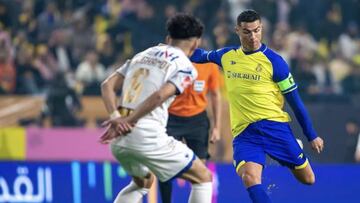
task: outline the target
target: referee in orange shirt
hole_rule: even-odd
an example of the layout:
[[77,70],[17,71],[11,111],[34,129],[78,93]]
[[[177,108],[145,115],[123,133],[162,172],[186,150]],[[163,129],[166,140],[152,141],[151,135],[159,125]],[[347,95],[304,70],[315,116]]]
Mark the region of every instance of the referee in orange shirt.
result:
[[[189,148],[193,150],[196,155],[205,163],[209,157],[208,148],[208,142],[214,143],[220,139],[220,116],[221,112],[219,80],[220,76],[218,66],[213,63],[207,63],[205,64],[194,64],[194,65],[198,72],[198,78],[194,81],[193,85],[189,87],[180,95],[178,95],[169,108],[169,117],[167,127],[167,133],[177,139],[185,142]],[[172,180],[163,183],[159,181],[162,201],[164,203],[171,203]],[[212,120],[213,125],[209,139],[210,122],[206,110],[208,103],[207,96],[209,92],[209,96],[212,113],[213,113]]]

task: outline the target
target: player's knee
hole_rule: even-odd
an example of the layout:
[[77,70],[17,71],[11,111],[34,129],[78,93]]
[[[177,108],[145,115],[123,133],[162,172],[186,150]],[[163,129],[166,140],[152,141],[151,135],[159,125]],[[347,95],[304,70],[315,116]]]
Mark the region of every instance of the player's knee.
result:
[[241,177],[243,182],[246,187],[249,187],[254,185],[262,183],[261,182],[261,177],[258,176],[253,173],[247,172],[245,171],[242,175]]
[[202,183],[208,182],[212,182],[212,173],[207,169],[203,174],[203,176],[201,180]]
[[312,174],[305,176],[305,177],[302,182],[307,185],[313,185],[315,182],[315,175],[313,174]]
[[152,186],[154,179],[154,175],[150,173],[145,177],[143,178],[133,177],[133,179],[137,186],[143,188],[148,188],[148,189]]

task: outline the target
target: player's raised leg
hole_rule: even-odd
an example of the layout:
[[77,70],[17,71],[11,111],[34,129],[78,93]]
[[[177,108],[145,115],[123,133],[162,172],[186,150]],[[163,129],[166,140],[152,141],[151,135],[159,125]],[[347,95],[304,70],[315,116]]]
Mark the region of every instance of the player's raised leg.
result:
[[141,199],[142,201],[143,196],[147,194],[154,180],[154,176],[152,173],[148,173],[144,178],[141,178],[133,176],[132,181],[124,188],[119,192],[115,200],[114,199],[114,203],[139,203]]
[[241,178],[246,188],[253,203],[270,203],[271,201],[264,188],[263,187],[261,180],[262,171],[263,167],[262,165],[254,162],[247,162],[242,165],[243,166],[239,165],[238,168],[237,173]]
[[200,159],[196,158],[193,162],[192,165],[189,170],[188,170],[181,175],[181,177],[191,182],[192,184],[192,188],[191,193],[189,197],[189,203],[211,203],[212,193],[212,175],[211,173]]
[[292,172],[297,179],[299,181],[304,184],[309,185],[311,185],[315,183],[315,176],[311,166],[308,162],[306,162],[306,166],[303,168],[293,169]]

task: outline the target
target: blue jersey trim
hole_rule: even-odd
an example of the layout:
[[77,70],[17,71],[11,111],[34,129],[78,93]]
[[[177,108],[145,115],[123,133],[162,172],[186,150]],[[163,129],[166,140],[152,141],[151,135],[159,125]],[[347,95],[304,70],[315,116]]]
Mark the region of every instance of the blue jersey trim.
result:
[[192,72],[193,71],[189,71],[179,70],[178,72],[184,73],[187,74],[191,74]]
[[249,55],[260,51],[263,52],[267,49],[267,46],[264,44],[262,44],[259,49],[252,51],[244,51],[243,49],[243,51],[245,55]]
[[176,178],[179,177],[184,173],[190,169],[193,163],[193,162],[196,158],[196,157],[195,153],[194,153],[192,158],[188,164],[178,173],[173,177],[166,181],[165,182],[171,181]]

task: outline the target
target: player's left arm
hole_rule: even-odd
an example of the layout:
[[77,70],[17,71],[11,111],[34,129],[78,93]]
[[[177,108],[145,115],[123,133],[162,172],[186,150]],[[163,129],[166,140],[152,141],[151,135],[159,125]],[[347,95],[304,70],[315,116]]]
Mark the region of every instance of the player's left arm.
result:
[[209,86],[209,95],[211,103],[211,107],[213,115],[213,126],[211,132],[210,139],[210,143],[214,143],[220,140],[221,136],[220,134],[220,130],[221,126],[220,127],[221,109],[221,100],[220,85],[220,81],[219,83],[220,76],[218,68],[217,69],[216,65],[211,67],[211,71],[212,71],[208,82]]
[[306,109],[304,104],[301,99],[297,89],[297,86],[289,70],[287,63],[279,56],[276,60],[273,61],[273,79],[277,84],[282,93],[292,109],[298,121],[302,128],[304,134],[307,138],[310,143],[311,141],[312,148],[319,153],[323,150],[323,141],[316,133],[314,129],[309,115]]

